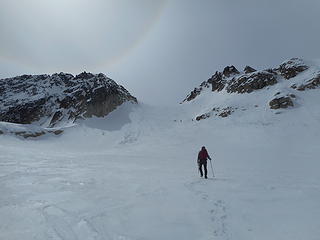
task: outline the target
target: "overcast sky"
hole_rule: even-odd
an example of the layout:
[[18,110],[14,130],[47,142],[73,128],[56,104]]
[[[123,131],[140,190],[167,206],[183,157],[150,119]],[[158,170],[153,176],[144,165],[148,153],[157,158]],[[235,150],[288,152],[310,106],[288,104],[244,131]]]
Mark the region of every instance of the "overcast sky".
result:
[[320,27],[319,23],[320,1],[316,0],[157,0],[0,0],[0,78],[26,74],[52,73],[64,71],[76,74],[83,71],[102,72],[124,86],[142,102],[154,104],[165,104],[178,103],[195,87],[208,78],[217,70],[222,70],[224,66],[234,64],[240,71],[246,64],[259,69],[274,66],[291,57],[301,57],[309,59],[320,59]]

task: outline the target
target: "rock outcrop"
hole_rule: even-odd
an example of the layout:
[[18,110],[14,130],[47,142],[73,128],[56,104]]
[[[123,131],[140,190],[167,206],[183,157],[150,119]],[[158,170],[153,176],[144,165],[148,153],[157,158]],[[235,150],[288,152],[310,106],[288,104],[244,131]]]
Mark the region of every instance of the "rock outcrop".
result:
[[256,71],[257,70],[249,66],[246,66],[244,69],[244,73],[249,74],[247,73],[252,73]]
[[212,88],[211,87],[212,91],[220,91],[224,89],[226,83],[226,79],[224,75],[223,74],[223,73],[217,71],[208,81],[209,84],[211,84]]
[[[254,111],[258,111],[263,106],[272,109],[284,109],[296,106],[301,106],[299,92],[314,89],[320,88],[320,66],[315,62],[307,62],[298,58],[293,58],[284,62],[276,67],[263,70],[257,70],[247,65],[241,73],[233,66],[227,66],[222,72],[216,71],[214,75],[189,94],[182,102],[195,101],[195,106],[198,97],[200,97],[203,91],[210,92],[217,95],[213,100],[209,99],[210,94],[206,94],[201,101],[200,107],[214,110],[203,110],[204,113],[192,118],[198,121],[212,117],[227,117],[239,109],[245,111],[251,108]],[[270,93],[278,92],[269,100],[268,100]],[[250,94],[250,96],[240,96],[240,94]],[[249,98],[251,102],[244,100]],[[226,102],[222,103],[224,98]],[[280,113],[278,110],[274,113]],[[206,100],[209,104],[205,104]],[[241,113],[237,116],[245,114]],[[253,92],[257,94],[251,94]]]
[[202,89],[200,88],[195,88],[186,98],[184,101],[190,101],[194,99],[200,94]]
[[231,76],[239,74],[240,72],[232,65],[233,66],[228,66],[224,68],[223,73],[223,75],[227,77],[227,78]]
[[282,76],[286,79],[288,79],[292,78],[296,76],[300,73],[308,69],[308,66],[304,63],[302,59],[297,58],[293,58],[281,64],[276,70],[278,70]]
[[231,80],[228,84],[226,88],[227,92],[232,93],[236,92],[237,93],[250,93],[255,90],[261,89],[267,86],[276,84],[277,82],[276,77],[272,74],[268,72],[264,71],[260,71],[262,72],[257,72],[250,74],[245,74],[241,76],[236,78],[236,77]]
[[281,94],[279,93],[274,96],[276,97],[272,99],[269,103],[270,108],[272,109],[276,109],[292,107],[294,106],[293,101],[292,99],[296,97],[294,94],[288,94],[284,96],[276,96]]
[[64,121],[73,122],[78,119],[89,118],[93,116],[101,117],[105,116],[122,104],[129,101],[137,104],[137,99],[130,94],[126,89],[101,73],[95,74],[84,72],[76,76],[70,74],[62,73],[50,75],[24,75],[0,80],[0,121],[24,124],[28,124],[37,122],[41,125],[46,125],[49,127],[54,127],[59,123]]
[[214,107],[212,110],[206,113],[200,115],[195,118],[196,120],[197,121],[198,121],[209,118],[212,116],[215,116],[223,118],[227,117],[233,113],[234,111],[238,109],[239,108],[229,107],[222,108],[218,107]]
[[[225,90],[229,93],[250,93],[256,90],[262,89],[268,86],[273,85],[277,83],[279,78],[283,77],[281,78],[288,80],[309,69],[309,66],[301,59],[297,58],[293,58],[274,68],[270,68],[265,70],[259,71],[249,66],[245,67],[243,72],[239,72],[234,66],[226,66],[222,72],[217,71],[213,76],[206,81],[201,84],[199,88],[195,88],[183,101],[184,102],[190,101],[194,99],[199,96],[204,88],[211,88],[212,92],[216,91],[218,92]],[[320,84],[320,72],[317,76],[309,80],[304,84],[298,86],[295,84],[291,87],[299,90],[312,89],[318,87]]]
[[[315,89],[320,87],[320,72],[318,75],[311,79],[306,81],[307,82],[300,85],[297,87],[296,88],[297,90],[302,91],[309,89]],[[295,88],[294,86],[293,88]]]
[[65,130],[54,128],[44,128],[40,126],[30,125],[18,124],[12,123],[0,122],[0,134],[11,135],[21,137],[26,139],[31,138],[35,138],[46,135],[56,136],[61,135],[64,131]]

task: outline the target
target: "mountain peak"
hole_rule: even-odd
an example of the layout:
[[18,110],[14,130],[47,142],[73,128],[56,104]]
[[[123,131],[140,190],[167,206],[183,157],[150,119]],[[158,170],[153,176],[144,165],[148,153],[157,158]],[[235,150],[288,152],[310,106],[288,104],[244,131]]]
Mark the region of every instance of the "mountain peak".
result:
[[10,122],[15,123],[28,124],[37,122],[41,125],[45,125],[53,127],[64,122],[73,122],[78,119],[89,118],[93,116],[102,117],[107,115],[118,106],[127,101],[137,103],[137,99],[130,94],[126,89],[112,80],[102,73],[95,74],[83,72],[75,76],[71,74],[62,72],[49,75],[24,75],[0,80],[0,110],[0,121]]
[[229,77],[233,75],[239,74],[240,73],[233,65],[231,66],[226,66],[223,71],[223,75],[227,77]]

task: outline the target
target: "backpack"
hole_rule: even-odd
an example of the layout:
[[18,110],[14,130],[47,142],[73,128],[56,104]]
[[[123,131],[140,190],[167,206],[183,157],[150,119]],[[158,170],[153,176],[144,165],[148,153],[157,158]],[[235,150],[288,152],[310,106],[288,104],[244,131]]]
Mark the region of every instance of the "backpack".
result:
[[208,156],[207,151],[206,150],[202,150],[199,152],[198,159],[202,160],[206,160]]

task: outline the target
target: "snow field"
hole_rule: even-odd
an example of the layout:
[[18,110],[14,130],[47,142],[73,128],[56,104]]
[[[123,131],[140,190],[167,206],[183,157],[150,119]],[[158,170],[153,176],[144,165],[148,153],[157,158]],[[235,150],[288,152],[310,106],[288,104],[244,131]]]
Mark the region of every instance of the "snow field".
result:
[[[319,158],[320,150],[318,146],[320,111],[315,108],[317,95],[311,91],[304,96],[304,107],[298,107],[276,114],[262,106],[255,110],[249,109],[247,114],[236,113],[224,119],[214,117],[198,122],[191,120],[201,107],[201,102],[172,108],[155,108],[142,105],[131,109],[124,106],[105,119],[94,119],[68,129],[59,137],[41,137],[35,140],[25,140],[8,136],[0,136],[0,188],[0,239],[13,240],[19,239],[90,240],[186,239],[215,240],[247,239],[317,240],[320,233],[320,191]],[[211,178],[211,169],[208,163],[209,180],[200,179],[196,166],[196,156],[202,145],[206,146],[211,156],[216,178]],[[245,99],[237,103],[245,106]],[[262,101],[257,94],[257,101]]]

